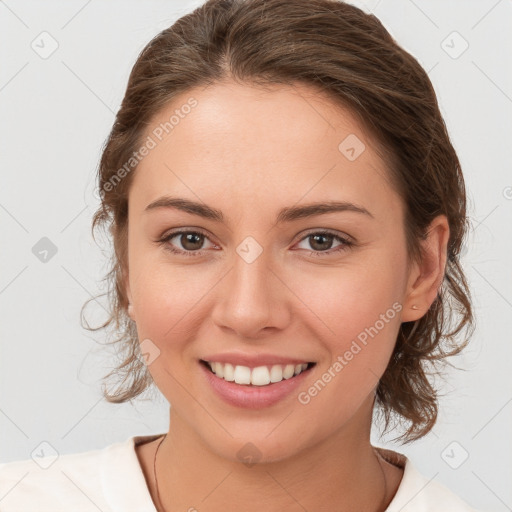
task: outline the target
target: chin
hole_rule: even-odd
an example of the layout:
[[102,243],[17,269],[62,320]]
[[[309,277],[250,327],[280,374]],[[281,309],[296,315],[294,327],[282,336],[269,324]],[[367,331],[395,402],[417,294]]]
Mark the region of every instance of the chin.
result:
[[322,433],[307,433],[304,428],[290,423],[287,429],[278,424],[281,419],[277,422],[272,422],[272,426],[252,425],[248,428],[235,429],[227,427],[233,437],[225,433],[220,436],[216,435],[212,437],[212,432],[197,432],[209,449],[218,456],[235,463],[242,463],[250,467],[256,464],[276,463],[293,457],[302,451],[318,443],[322,437]]

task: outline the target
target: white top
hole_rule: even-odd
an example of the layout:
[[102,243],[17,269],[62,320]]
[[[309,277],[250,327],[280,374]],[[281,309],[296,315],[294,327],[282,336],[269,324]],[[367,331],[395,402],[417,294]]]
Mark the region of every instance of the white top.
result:
[[[37,451],[34,456],[37,461],[30,459],[0,464],[0,512],[157,512],[153,502],[135,451],[135,445],[155,439],[163,434],[130,437],[124,441],[112,444],[102,449],[58,456],[55,461],[49,456],[37,458]],[[441,484],[420,474],[404,455],[379,448],[380,453],[391,462],[404,467],[404,473],[398,489],[386,512],[477,512]]]

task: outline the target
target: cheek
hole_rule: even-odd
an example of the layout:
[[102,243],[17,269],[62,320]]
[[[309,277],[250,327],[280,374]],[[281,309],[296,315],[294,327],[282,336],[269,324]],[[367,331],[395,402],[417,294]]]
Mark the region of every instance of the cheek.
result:
[[[348,341],[353,339],[378,322],[378,330],[386,331],[380,321],[382,314],[395,324],[399,319],[396,305],[401,299],[403,277],[399,272],[399,265],[393,266],[393,259],[380,252],[379,257],[371,258],[367,257],[362,261],[355,263],[351,261],[347,265],[336,268],[310,271],[294,277],[294,291],[309,311],[307,318],[317,326],[313,329],[326,340],[332,339],[332,346],[337,350],[342,349]],[[382,334],[387,337],[387,332]]]
[[169,265],[155,258],[154,261],[143,263],[140,267],[134,290],[134,296],[136,303],[137,327],[140,335],[157,340],[171,350],[192,335],[191,328],[197,328],[202,302],[215,283],[215,277],[207,270],[200,271],[198,266],[189,268]]
[[[393,254],[381,251],[372,258],[367,258],[359,263],[330,271],[330,279],[318,274],[303,276],[302,287],[298,293],[299,297],[308,297],[304,302],[315,315],[308,314],[310,331],[316,334],[317,342],[322,343],[330,357],[319,370],[319,376],[322,381],[318,387],[328,383],[331,392],[324,393],[320,402],[331,399],[338,402],[338,397],[348,407],[351,402],[360,403],[374,387],[385,370],[394,347],[401,320],[401,289],[403,278],[400,273],[400,263],[393,264]],[[337,389],[336,396],[329,394]],[[312,390],[313,395],[320,390]]]
[[199,276],[194,272],[166,265],[161,262],[143,265],[137,281],[136,294],[136,306],[137,332],[140,341],[149,340],[146,344],[156,355],[148,366],[148,370],[159,390],[173,403],[179,404],[187,396],[182,396],[182,390],[179,383],[187,380],[192,372],[197,371],[195,358],[193,352],[198,327],[204,319],[201,299],[212,286],[205,286],[205,276]]
[[393,350],[400,324],[399,317],[402,305],[396,300],[393,304],[385,303],[381,313],[375,314],[376,309],[368,306],[340,311],[337,322],[333,327],[338,336],[323,338],[323,342],[331,358],[317,368],[316,377],[308,383],[309,387],[299,389],[298,400],[306,409],[308,417],[329,417],[328,423],[340,425],[349,420],[361,407],[364,402],[369,400],[387,366]]

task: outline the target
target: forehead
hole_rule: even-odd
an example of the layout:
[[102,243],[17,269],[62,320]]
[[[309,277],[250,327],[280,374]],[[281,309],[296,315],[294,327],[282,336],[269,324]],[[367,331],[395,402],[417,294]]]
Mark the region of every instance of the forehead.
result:
[[375,143],[366,133],[353,114],[316,89],[303,85],[275,85],[264,88],[234,83],[224,83],[190,90],[176,97],[154,116],[143,138],[152,138],[155,147],[138,163],[129,197],[141,208],[163,193],[172,192],[195,199],[207,197],[213,200],[231,196],[233,205],[239,197],[262,208],[262,200],[270,202],[281,201],[287,205],[301,200],[342,199],[371,202],[377,207],[386,195],[395,202],[397,198],[389,182],[385,164],[374,150]]

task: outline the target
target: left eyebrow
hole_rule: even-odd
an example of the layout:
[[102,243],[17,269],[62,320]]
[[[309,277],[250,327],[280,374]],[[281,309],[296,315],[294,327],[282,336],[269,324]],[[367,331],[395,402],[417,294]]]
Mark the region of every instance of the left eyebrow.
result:
[[[373,214],[365,208],[350,202],[342,201],[329,201],[331,202],[313,203],[300,206],[286,207],[280,210],[277,217],[277,223],[289,222],[303,218],[336,212],[353,212],[363,214],[368,216],[374,218]],[[224,222],[225,218],[222,212],[205,204],[193,201],[188,199],[168,196],[162,196],[146,206],[145,211],[149,211],[161,208],[173,208],[208,219],[219,222]]]
[[287,207],[282,209],[279,213],[277,219],[277,223],[288,222],[303,218],[335,212],[352,212],[364,214],[374,219],[374,216],[365,208],[350,202],[330,201],[332,202],[320,203],[312,203],[301,206]]

